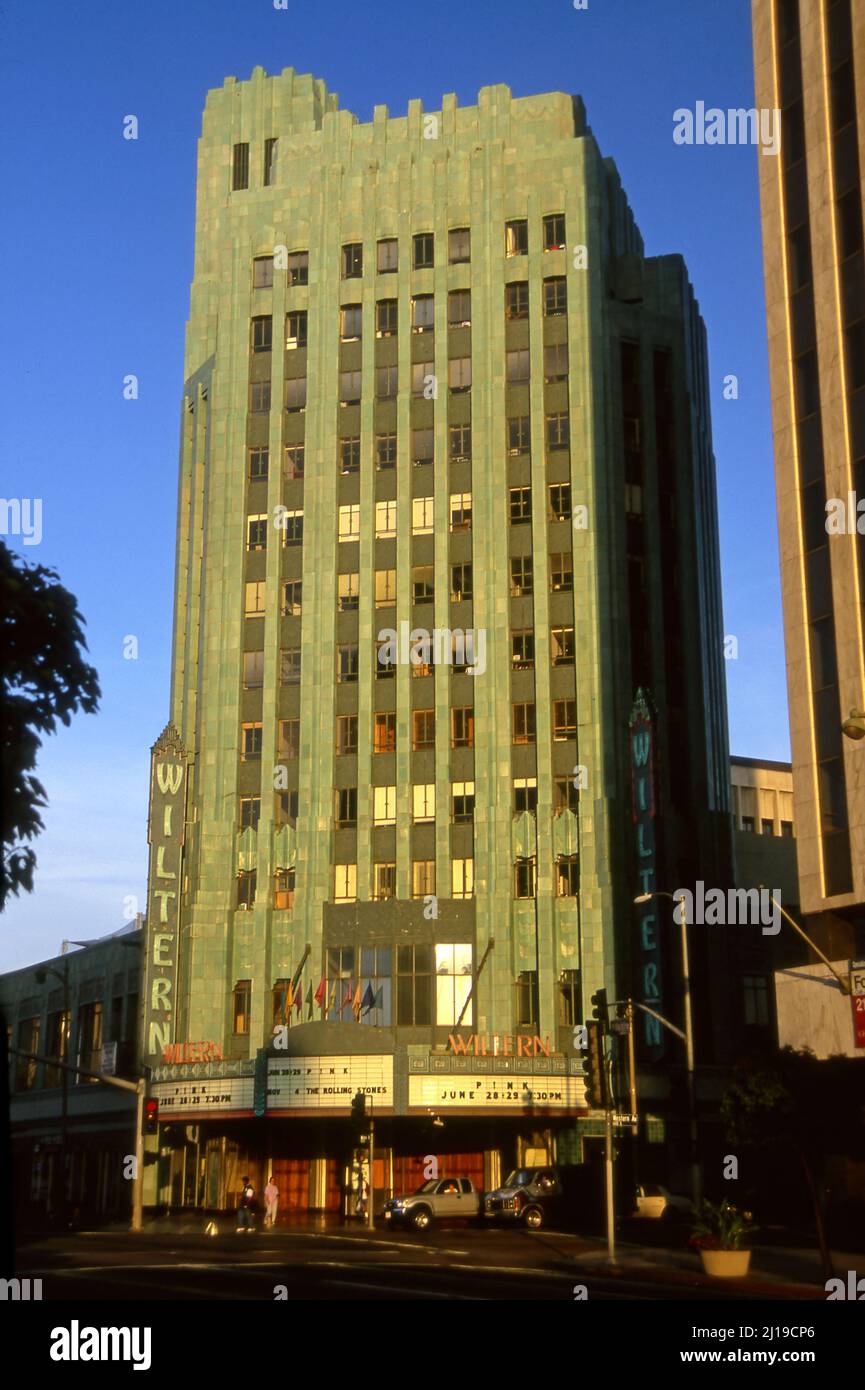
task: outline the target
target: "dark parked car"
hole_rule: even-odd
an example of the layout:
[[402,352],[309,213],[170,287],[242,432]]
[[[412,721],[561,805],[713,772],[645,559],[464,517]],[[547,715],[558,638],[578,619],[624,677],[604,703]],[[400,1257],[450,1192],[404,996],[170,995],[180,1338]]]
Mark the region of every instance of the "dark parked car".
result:
[[510,1173],[503,1186],[487,1194],[484,1201],[484,1215],[488,1220],[520,1224],[534,1231],[547,1224],[553,1214],[560,1211],[564,1194],[564,1187],[559,1170],[550,1167],[516,1169]]

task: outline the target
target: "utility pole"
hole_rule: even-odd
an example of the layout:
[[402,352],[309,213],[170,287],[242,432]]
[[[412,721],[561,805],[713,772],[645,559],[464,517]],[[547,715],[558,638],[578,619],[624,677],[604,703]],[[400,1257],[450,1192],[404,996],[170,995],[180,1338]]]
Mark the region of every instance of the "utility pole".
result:
[[367,1226],[370,1230],[374,1229],[374,1216],[373,1212],[374,1196],[374,1120],[372,1110],[372,1100],[370,1096],[369,1131],[369,1168]]

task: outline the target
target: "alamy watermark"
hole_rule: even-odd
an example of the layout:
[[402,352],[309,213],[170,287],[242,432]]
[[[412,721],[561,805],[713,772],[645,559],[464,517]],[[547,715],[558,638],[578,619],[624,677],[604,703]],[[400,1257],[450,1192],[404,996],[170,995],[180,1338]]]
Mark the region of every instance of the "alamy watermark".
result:
[[698,101],[694,110],[679,108],[673,114],[673,140],[678,145],[761,145],[763,155],[777,156],[780,152],[781,132],[781,110],[776,108],[747,109],[741,108],[733,109],[707,108],[703,101]]
[[780,890],[707,888],[702,880],[696,882],[694,889],[677,888],[672,895],[677,900],[673,919],[681,925],[684,910],[686,925],[727,926],[760,925],[763,935],[778,935],[781,925]]
[[0,536],[21,537],[24,545],[39,545],[42,539],[42,499],[19,498],[0,499]]
[[457,668],[464,668],[470,676],[483,675],[486,669],[486,629],[412,628],[408,621],[401,621],[398,631],[392,628],[382,628],[378,634],[378,661],[381,666],[411,665],[415,667],[425,665],[452,665]]

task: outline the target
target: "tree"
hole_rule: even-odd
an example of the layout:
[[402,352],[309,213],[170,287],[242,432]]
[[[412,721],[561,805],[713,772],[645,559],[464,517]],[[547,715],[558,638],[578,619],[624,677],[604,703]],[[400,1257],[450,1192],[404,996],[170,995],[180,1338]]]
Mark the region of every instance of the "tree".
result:
[[42,735],[55,733],[58,721],[68,726],[75,712],[95,713],[101,693],[96,670],[81,657],[87,648],[83,633],[84,622],[74,596],[61,585],[55,571],[28,563],[0,542],[0,777],[0,912],[11,895],[32,891],[36,854],[29,843],[45,828],[39,811],[47,805],[45,789],[33,773]]
[[824,1271],[828,1279],[833,1273],[817,1176],[827,1153],[854,1154],[861,1152],[865,1135],[862,1101],[862,1071],[860,1062],[842,1057],[819,1060],[809,1051],[784,1047],[770,1060],[738,1067],[722,1098],[721,1113],[727,1137],[732,1143],[779,1149],[779,1161],[792,1150],[798,1158],[811,1200]]

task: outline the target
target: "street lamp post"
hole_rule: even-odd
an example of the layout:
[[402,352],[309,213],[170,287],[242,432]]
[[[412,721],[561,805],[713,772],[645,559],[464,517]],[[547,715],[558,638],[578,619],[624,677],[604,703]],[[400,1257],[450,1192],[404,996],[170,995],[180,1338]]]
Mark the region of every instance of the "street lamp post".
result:
[[689,1127],[689,1139],[692,1197],[696,1207],[701,1200],[701,1176],[698,1155],[698,1128],[696,1102],[692,1008],[690,980],[686,905],[684,895],[677,896],[661,890],[639,894],[633,901],[638,905],[644,904],[658,897],[664,897],[680,907],[681,953],[684,1006],[684,1037],[686,1056],[686,1075]]

